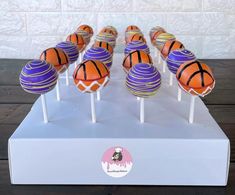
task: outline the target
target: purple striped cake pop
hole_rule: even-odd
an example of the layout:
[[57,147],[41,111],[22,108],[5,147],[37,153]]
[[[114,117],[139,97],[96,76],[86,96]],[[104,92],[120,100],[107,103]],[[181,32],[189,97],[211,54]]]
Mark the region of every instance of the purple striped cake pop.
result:
[[176,74],[177,71],[181,64],[182,64],[186,62],[191,61],[196,59],[196,56],[190,51],[186,49],[183,49],[179,50],[175,50],[171,51],[167,58],[166,57],[166,62],[169,70],[174,74]]
[[38,94],[44,94],[53,89],[55,86],[57,82],[58,75],[56,69],[50,64],[45,61],[40,60],[36,59],[38,60],[33,60],[29,62],[23,67],[19,77],[21,87],[27,92],[29,93]]
[[67,55],[69,59],[70,64],[71,64],[77,61],[79,55],[79,51],[78,47],[71,42],[67,41],[63,42],[61,42],[56,45],[56,47],[62,49]]
[[139,63],[132,67],[128,73],[127,77],[126,78],[126,85],[129,91],[134,95],[138,97],[144,97],[142,98],[148,97],[154,95],[157,91],[161,84],[161,76],[157,69],[153,66],[149,64]]
[[112,65],[112,55],[105,49],[101,47],[93,47],[91,48],[85,52],[84,57],[83,55],[83,60],[98,60],[105,64],[108,69],[110,69]]
[[140,41],[133,41],[129,43],[128,43],[124,51],[125,55],[127,55],[131,52],[137,50],[141,50],[148,54],[150,53],[149,47],[144,42]]

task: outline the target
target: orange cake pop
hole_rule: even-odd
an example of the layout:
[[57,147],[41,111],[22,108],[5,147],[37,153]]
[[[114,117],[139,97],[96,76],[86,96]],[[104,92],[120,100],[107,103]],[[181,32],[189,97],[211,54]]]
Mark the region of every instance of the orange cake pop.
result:
[[145,52],[140,50],[136,50],[131,52],[124,58],[123,63],[123,65],[122,63],[125,72],[128,73],[129,69],[133,66],[140,63],[153,64],[153,62],[151,56]]
[[78,65],[73,74],[74,82],[79,90],[84,93],[84,92],[89,93],[96,92],[96,91],[101,89],[108,83],[110,75],[110,73],[108,69],[101,61],[95,60],[86,60],[84,61]]
[[185,91],[190,94],[203,97],[211,92],[215,85],[215,80],[212,72],[210,68],[206,64],[196,60],[193,61],[187,62],[181,65],[177,71],[176,76],[179,86]]
[[92,37],[94,33],[92,27],[91,27],[88,25],[85,24],[80,26],[77,28],[77,31],[81,31],[79,30],[86,31],[89,35],[91,37]]
[[92,46],[95,47],[101,47],[109,51],[110,54],[113,55],[113,48],[109,43],[102,41],[95,41],[94,45]]
[[59,73],[63,73],[68,68],[69,64],[68,56],[66,54],[62,49],[58,48],[48,48],[41,53],[40,58],[41,60],[45,60],[47,62],[51,64],[55,67],[58,72]]
[[76,45],[77,45],[77,46],[79,50],[79,52],[81,52],[85,49],[86,45],[85,41],[82,35],[76,34],[78,33],[74,33],[69,35],[68,36],[66,39],[66,41],[69,41]]
[[164,47],[163,45],[161,52],[163,60],[164,59],[165,61],[165,59],[169,54],[170,52],[176,50],[180,49],[184,49],[184,45],[179,41],[175,40],[171,41],[173,40],[169,40],[165,42]]

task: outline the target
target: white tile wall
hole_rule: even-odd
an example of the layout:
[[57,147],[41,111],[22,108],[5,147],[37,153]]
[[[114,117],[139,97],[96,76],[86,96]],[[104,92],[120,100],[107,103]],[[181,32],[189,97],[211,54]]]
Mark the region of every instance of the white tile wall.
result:
[[118,29],[119,33],[117,51],[122,51],[123,45],[124,31],[127,25],[134,24],[140,27],[149,40],[148,33],[152,26],[159,25],[167,29],[167,31],[176,35],[177,39],[182,41],[187,48],[193,51],[200,58],[235,58],[235,0],[136,0],[16,0],[12,1],[8,0],[0,0],[0,58],[35,58],[39,56],[42,50],[55,45],[56,43],[65,39],[66,35],[73,32],[81,24],[86,23],[92,26],[96,34],[104,25],[113,25]]

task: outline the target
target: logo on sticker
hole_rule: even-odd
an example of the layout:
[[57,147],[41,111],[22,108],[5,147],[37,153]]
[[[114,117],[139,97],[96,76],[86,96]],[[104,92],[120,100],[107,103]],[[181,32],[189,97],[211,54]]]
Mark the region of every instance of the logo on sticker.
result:
[[130,154],[125,148],[121,147],[117,146],[119,147],[114,147],[107,149],[102,158],[102,167],[105,173],[110,176],[113,177],[122,177],[128,174],[132,168],[133,163],[132,158]]

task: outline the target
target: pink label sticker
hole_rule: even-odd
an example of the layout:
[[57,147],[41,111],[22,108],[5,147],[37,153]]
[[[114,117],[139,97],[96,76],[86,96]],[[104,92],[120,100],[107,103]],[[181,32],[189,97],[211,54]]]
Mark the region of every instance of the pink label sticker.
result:
[[105,173],[110,176],[113,177],[122,177],[128,174],[130,171],[132,167],[133,163],[132,158],[130,154],[125,148],[118,146],[116,147],[112,147],[105,151],[102,158],[102,167]]

